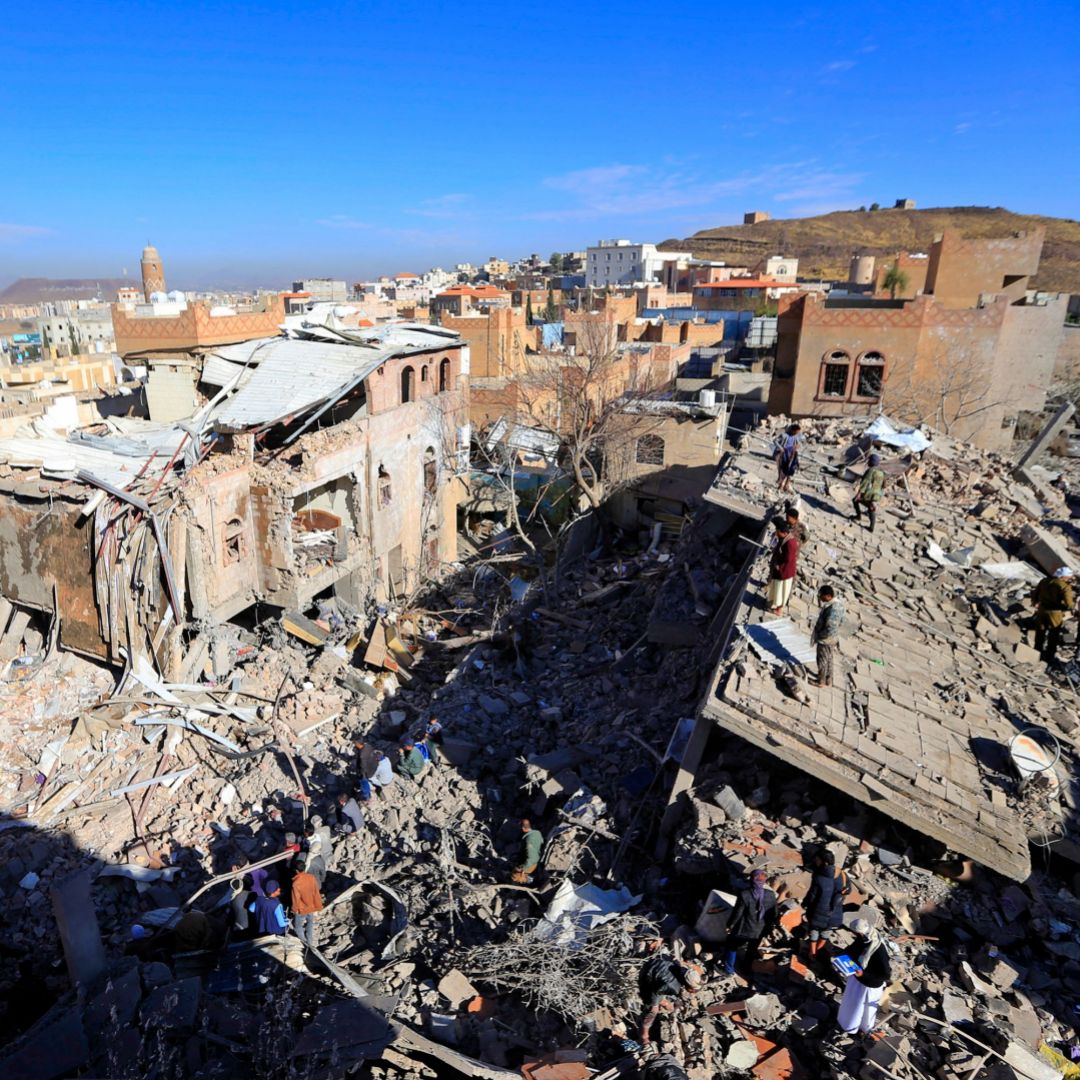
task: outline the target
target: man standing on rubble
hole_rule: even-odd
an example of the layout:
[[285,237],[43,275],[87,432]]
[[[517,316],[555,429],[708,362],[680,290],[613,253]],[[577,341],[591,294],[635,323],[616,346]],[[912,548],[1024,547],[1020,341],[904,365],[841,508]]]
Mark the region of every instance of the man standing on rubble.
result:
[[511,881],[520,884],[526,884],[531,882],[539,864],[543,847],[543,836],[539,831],[533,828],[529,819],[521,819],[521,830],[523,835],[521,861],[512,874]]
[[376,769],[371,778],[371,786],[381,795],[395,784],[395,779],[391,763],[387,755],[380,751],[376,751],[377,757]]
[[856,972],[848,976],[838,1015],[838,1023],[842,1030],[850,1036],[858,1032],[869,1034],[873,1029],[884,988],[891,979],[889,948],[885,936],[879,931],[871,927],[866,919],[858,918],[850,926],[856,937],[848,953],[858,968]]
[[292,908],[294,916],[293,924],[296,935],[304,944],[314,947],[315,943],[315,918],[317,913],[324,909],[318,881],[313,874],[305,870],[296,875],[292,884]]
[[1053,663],[1064,632],[1065,622],[1074,609],[1075,602],[1072,584],[1074,575],[1072,569],[1066,566],[1043,578],[1031,595],[1037,606],[1035,621],[1035,646],[1042,660],[1049,665]]
[[812,633],[812,641],[816,646],[817,658],[817,678],[811,681],[811,685],[822,688],[832,686],[835,653],[845,614],[843,604],[835,598],[835,592],[833,586],[826,584],[819,589],[818,598],[822,606]]
[[861,523],[862,509],[866,508],[869,521],[869,532],[874,532],[876,522],[877,506],[881,498],[885,481],[885,473],[880,467],[881,460],[879,454],[869,454],[868,467],[858,486],[853,502],[855,519]]
[[735,975],[739,954],[743,952],[748,968],[757,959],[762,939],[777,925],[777,894],[766,887],[768,876],[764,869],[758,868],[750,872],[750,888],[738,893],[734,907],[728,921],[724,968],[726,974]]
[[646,1011],[643,1018],[639,1041],[644,1046],[651,1045],[651,1029],[661,1010],[667,1012],[674,1012],[673,999],[680,997],[684,990],[690,993],[696,993],[702,985],[703,977],[699,969],[677,959],[666,949],[661,947],[641,968],[638,979],[639,993]]
[[785,519],[777,519],[774,523],[776,535],[776,543],[770,556],[767,604],[773,615],[781,615],[789,600],[792,592],[797,566],[798,544],[791,532],[791,528]]
[[288,927],[288,922],[280,898],[280,888],[277,880],[271,879],[266,882],[264,896],[257,897],[247,910],[255,914],[256,927],[260,935],[284,935]]
[[363,791],[366,784],[369,793],[371,783],[379,765],[380,755],[378,750],[363,739],[354,740],[354,746],[357,752],[357,769],[359,785]]
[[398,765],[398,771],[416,783],[426,766],[427,762],[416,746],[414,741],[411,737],[407,736],[402,738],[399,750],[400,757]]
[[813,859],[813,878],[803,904],[809,931],[809,958],[812,962],[826,943],[823,936],[828,930],[838,928],[843,925],[843,906],[845,897],[850,893],[850,886],[843,870],[837,870],[834,853],[825,847],[821,847]]

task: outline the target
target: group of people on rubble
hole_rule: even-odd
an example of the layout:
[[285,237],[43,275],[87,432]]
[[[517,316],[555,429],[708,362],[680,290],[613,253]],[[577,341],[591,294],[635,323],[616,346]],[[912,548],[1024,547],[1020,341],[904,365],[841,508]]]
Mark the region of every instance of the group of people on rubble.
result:
[[[676,1013],[680,1000],[699,992],[708,982],[707,964],[712,960],[719,964],[718,976],[735,976],[745,983],[751,982],[763,940],[780,928],[777,892],[768,887],[768,872],[760,867],[751,869],[727,917],[724,939],[717,958],[683,932],[678,932],[670,949],[660,941],[652,942],[652,952],[638,970],[638,987],[644,1011],[638,1037],[641,1047],[651,1048],[655,1022],[662,1013]],[[895,948],[886,933],[859,916],[848,925],[852,940],[836,966],[831,963],[829,935],[844,926],[844,902],[852,891],[845,871],[837,867],[834,854],[826,847],[819,848],[812,860],[812,881],[802,906],[806,959],[817,966],[828,960],[827,971],[846,971],[843,993],[837,1009],[837,1025],[845,1037],[874,1033],[879,1005],[892,976],[891,955]],[[704,909],[713,916],[729,909],[716,905]],[[743,980],[740,970],[750,976]]]
[[[1073,590],[1074,570],[1065,564],[1045,576],[1029,595],[1037,610],[1028,624],[1034,629],[1036,650],[1047,666],[1053,666],[1070,620],[1078,625],[1076,637],[1076,659],[1080,661],[1080,600]],[[769,561],[766,606],[773,615],[782,616],[790,601],[797,573],[799,554],[809,542],[810,533],[797,500],[787,502],[783,515],[773,521],[774,535]],[[844,615],[843,606],[837,598],[833,586],[825,585],[819,591],[820,612],[812,640],[816,644],[818,672],[811,685],[825,687],[832,685],[834,656]],[[865,510],[870,533],[875,531],[878,508],[885,490],[886,476],[879,453],[863,450],[867,467],[855,487],[852,500],[855,520],[861,522]],[[781,493],[794,494],[794,478],[800,467],[800,451],[803,440],[801,426],[794,422],[773,442],[773,454],[777,467],[777,486]]]
[[241,865],[233,865],[232,927],[234,936],[285,935],[290,928],[305,945],[316,945],[316,917],[324,908],[322,892],[328,870],[332,868],[335,844],[364,835],[367,813],[374,799],[385,799],[401,777],[403,783],[415,783],[429,766],[439,762],[436,745],[442,741],[442,724],[432,716],[415,736],[402,736],[397,749],[398,757],[396,771],[387,755],[362,738],[356,740],[356,773],[349,790],[340,792],[330,806],[326,823],[318,813],[308,816],[301,835],[285,830],[280,808],[272,807],[267,816],[267,830],[278,842],[275,853],[289,854],[268,868],[258,867],[245,871]]

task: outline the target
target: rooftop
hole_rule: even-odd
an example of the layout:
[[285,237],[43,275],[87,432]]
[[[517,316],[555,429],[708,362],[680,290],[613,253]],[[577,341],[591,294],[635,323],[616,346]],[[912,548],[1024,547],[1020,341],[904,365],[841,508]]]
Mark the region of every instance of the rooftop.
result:
[[[721,635],[727,642],[702,711],[724,728],[909,826],[1017,881],[1030,875],[1029,839],[1069,839],[1073,795],[1067,784],[1057,784],[1038,810],[1014,797],[1015,777],[1006,766],[1008,741],[1029,724],[1051,731],[1071,756],[1074,701],[1066,702],[1023,637],[1020,601],[1042,575],[1040,568],[1016,559],[1019,530],[1042,511],[1037,497],[1009,478],[1009,462],[937,438],[920,461],[902,458],[902,448],[882,451],[890,481],[874,534],[852,520],[851,482],[866,466],[845,467],[845,449],[859,433],[853,420],[843,432],[838,423],[809,422],[810,436],[796,484],[810,539],[799,555],[799,573],[787,616],[775,618],[764,607],[771,516],[780,510],[769,440],[758,435],[722,467],[705,499],[740,516],[742,537],[765,545],[751,552],[736,586],[743,594]],[[818,610],[815,591],[828,580],[847,607],[835,686],[821,690],[804,683],[805,667],[816,668],[809,635]]]

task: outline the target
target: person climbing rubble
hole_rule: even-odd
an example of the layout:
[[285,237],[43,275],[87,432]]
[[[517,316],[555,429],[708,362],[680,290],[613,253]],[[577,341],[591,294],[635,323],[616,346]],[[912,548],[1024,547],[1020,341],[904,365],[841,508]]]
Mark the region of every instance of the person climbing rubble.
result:
[[440,757],[436,746],[442,742],[442,726],[436,717],[431,717],[424,729],[415,739],[417,748],[424,757],[427,763],[436,766],[440,764]]
[[775,536],[775,546],[770,555],[767,600],[767,606],[774,615],[781,615],[790,599],[796,574],[798,551],[798,544],[787,521],[783,519],[778,519],[774,522]]
[[670,1013],[675,1011],[675,1002],[684,992],[695,993],[701,988],[704,980],[700,968],[678,959],[662,945],[643,965],[638,974],[638,989],[645,1010],[640,1031],[640,1043],[644,1046],[651,1045],[651,1029],[661,1010]]
[[777,897],[775,892],[767,887],[768,875],[764,869],[756,868],[749,874],[749,887],[738,893],[735,905],[728,921],[724,960],[724,970],[727,975],[737,974],[736,966],[741,954],[748,969],[758,957],[761,941],[777,924]]
[[811,639],[816,646],[817,676],[810,684],[817,687],[823,688],[832,686],[833,680],[835,655],[845,614],[843,603],[836,598],[833,586],[826,584],[819,589],[818,598],[822,606],[815,624]]
[[642,1080],[687,1080],[687,1073],[673,1056],[667,1053],[648,1052],[637,1055],[636,1059],[639,1065],[639,1074]]
[[398,772],[416,782],[427,766],[427,762],[420,750],[417,749],[415,741],[412,737],[407,736],[402,738],[399,750]]
[[859,1033],[868,1034],[873,1031],[879,1006],[885,987],[891,979],[890,947],[884,934],[871,926],[866,919],[860,918],[852,922],[851,929],[857,937],[848,951],[850,956],[857,966],[857,970],[848,976],[838,1014],[838,1026],[848,1035]]
[[249,905],[248,910],[255,915],[256,929],[260,935],[285,935],[289,925],[281,900],[279,883],[274,879],[269,879],[265,886],[265,895],[259,896]]
[[1074,572],[1066,566],[1043,578],[1029,596],[1036,603],[1035,626],[1035,647],[1046,664],[1053,664],[1064,633],[1066,621],[1076,608],[1073,586]]
[[540,862],[543,846],[543,836],[539,831],[533,828],[529,819],[521,819],[522,845],[520,860],[511,877],[512,882],[520,884],[526,884],[531,882]]
[[868,459],[868,468],[859,483],[853,501],[854,519],[862,523],[862,510],[866,508],[869,524],[869,531],[873,534],[876,523],[877,507],[882,497],[885,480],[885,472],[880,468],[881,458],[877,453],[871,453]]
[[359,834],[364,829],[365,821],[363,810],[355,797],[351,796],[347,793],[343,792],[337,796],[334,812],[335,822],[334,829],[340,835],[346,835]]
[[315,933],[316,915],[323,910],[323,902],[320,889],[320,884],[312,873],[306,870],[295,875],[292,885],[293,928],[296,935],[306,945],[315,946]]
[[837,869],[833,852],[823,845],[816,853],[812,862],[813,877],[803,904],[808,929],[809,943],[808,952],[810,960],[814,960],[827,942],[825,936],[829,930],[843,926],[843,906],[845,897],[852,891],[846,875],[842,869]]

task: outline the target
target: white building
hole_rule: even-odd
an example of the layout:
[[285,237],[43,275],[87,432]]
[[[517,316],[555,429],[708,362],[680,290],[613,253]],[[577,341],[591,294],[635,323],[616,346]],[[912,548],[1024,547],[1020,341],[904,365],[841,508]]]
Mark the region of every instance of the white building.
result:
[[787,284],[796,282],[798,270],[798,258],[774,255],[767,258],[759,266],[760,273],[763,277]]
[[319,278],[293,282],[292,292],[308,292],[312,300],[332,302],[345,302],[349,297],[349,289],[347,283],[343,280]]
[[587,249],[586,270],[586,282],[589,287],[600,288],[611,285],[625,285],[659,280],[666,263],[687,260],[692,257],[690,253],[658,251],[654,244],[633,244],[627,240],[603,240]]
[[38,329],[42,336],[42,346],[51,350],[53,356],[69,356],[89,354],[111,354],[115,349],[115,341],[111,311],[108,306],[100,307],[81,306],[78,310],[65,314],[55,314],[44,316],[39,320]]

